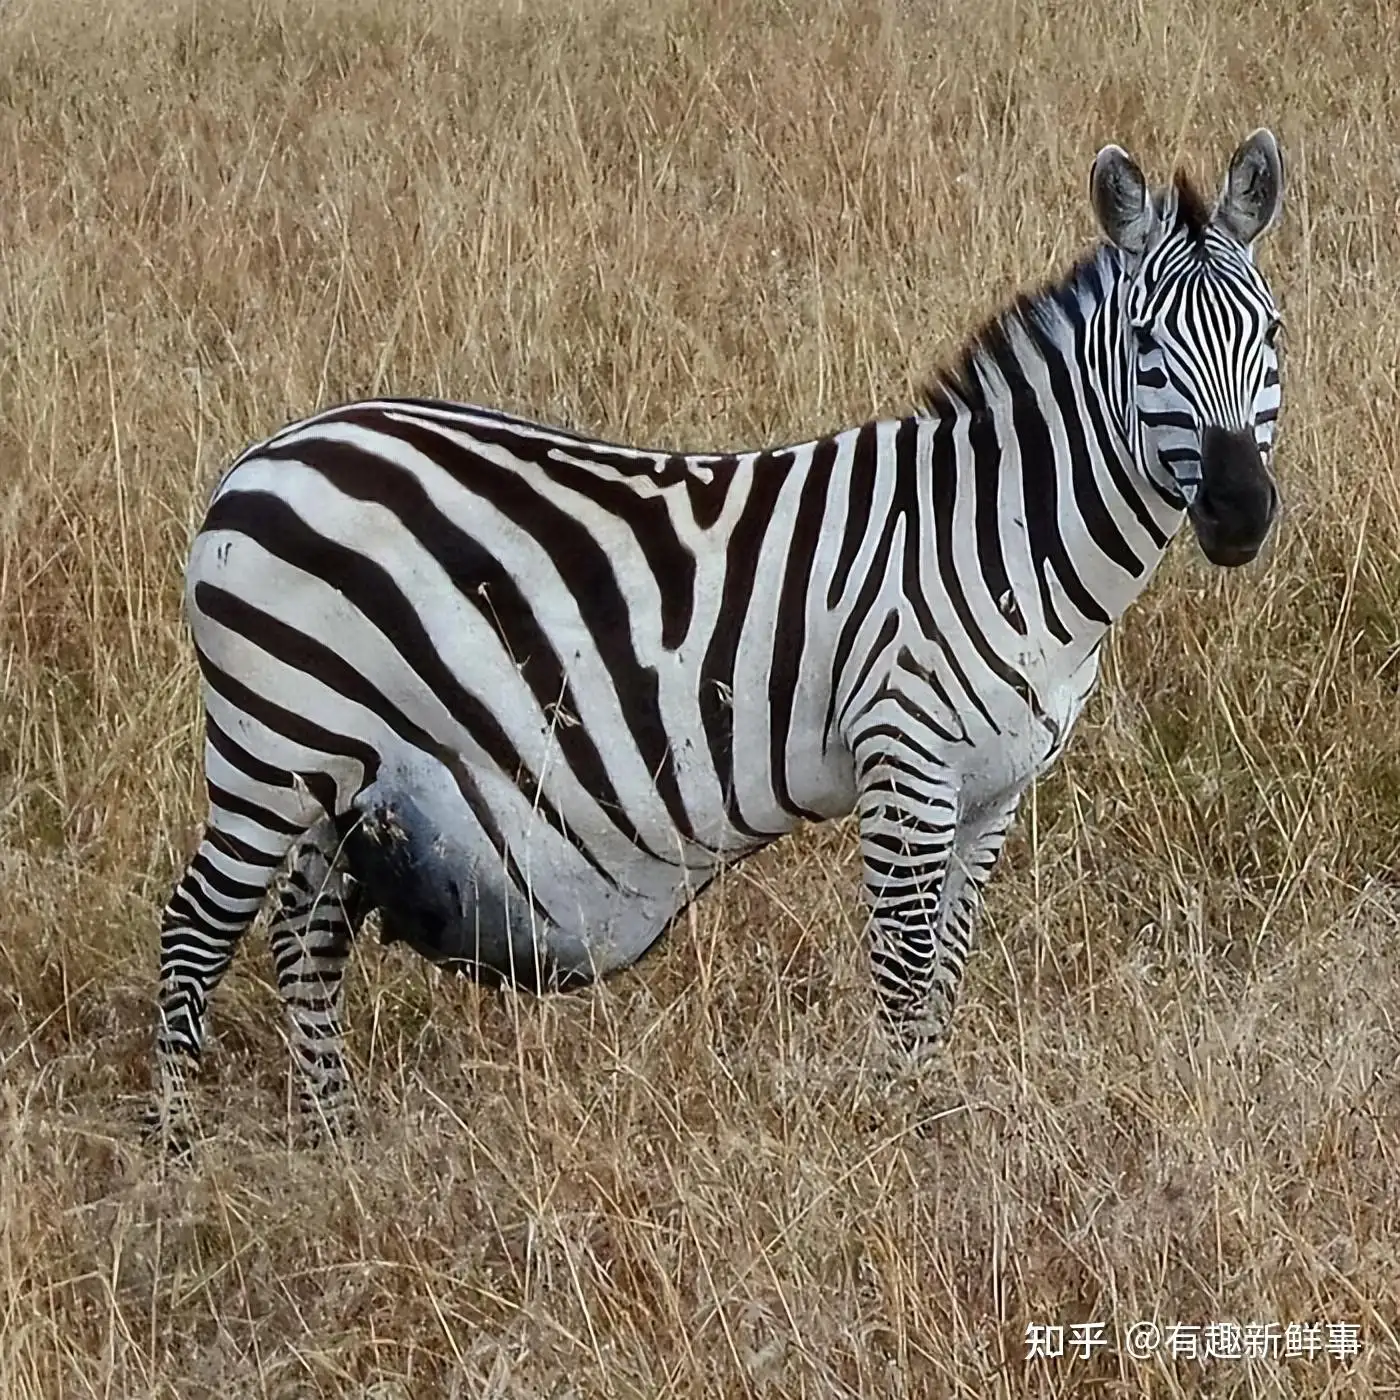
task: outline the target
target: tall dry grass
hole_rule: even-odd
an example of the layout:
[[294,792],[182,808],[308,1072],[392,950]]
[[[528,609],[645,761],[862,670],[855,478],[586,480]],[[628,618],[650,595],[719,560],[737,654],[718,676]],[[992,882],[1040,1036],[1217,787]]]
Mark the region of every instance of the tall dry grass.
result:
[[[0,24],[0,1396],[466,1396],[1372,1396],[1400,1391],[1396,1049],[1400,594],[1397,13],[1385,4],[1154,0],[1117,4],[587,0],[529,7],[488,0],[12,1]],[[1185,540],[1115,637],[1107,678],[1060,769],[1035,792],[995,883],[947,1063],[922,1085],[890,1075],[873,1030],[850,828],[809,831],[730,876],[640,969],[587,996],[518,1004],[439,980],[400,949],[361,948],[354,963],[352,1044],[369,1121],[342,1154],[289,1147],[286,1059],[262,944],[254,937],[220,992],[201,1102],[210,1138],[191,1166],[163,1173],[135,1136],[147,1080],[157,911],[199,821],[195,673],[176,607],[188,535],[220,466],[244,443],[325,402],[371,392],[439,393],[497,403],[625,440],[701,448],[785,440],[905,407],[927,367],[1012,288],[1056,270],[1091,236],[1086,168],[1102,142],[1123,142],[1163,178],[1178,154],[1212,182],[1237,138],[1259,122],[1276,128],[1288,158],[1287,220],[1264,253],[1289,323],[1280,468],[1288,511],[1266,564],[1216,575]],[[1026,1361],[1027,1324],[1355,1323],[1360,1358],[1132,1361],[1117,1341],[1088,1360]]]

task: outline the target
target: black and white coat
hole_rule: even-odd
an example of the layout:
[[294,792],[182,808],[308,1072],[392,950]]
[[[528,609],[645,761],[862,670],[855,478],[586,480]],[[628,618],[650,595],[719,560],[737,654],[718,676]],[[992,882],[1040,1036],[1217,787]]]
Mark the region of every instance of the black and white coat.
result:
[[858,813],[879,1008],[901,1041],[917,1052],[945,1036],[972,938],[974,906],[1026,788],[1058,756],[1095,682],[1102,639],[1142,590],[1184,518],[1212,562],[1236,566],[1256,556],[1276,511],[1269,461],[1280,399],[1275,304],[1252,250],[1279,212],[1283,172],[1273,136],[1260,130],[1239,146],[1213,209],[1182,179],[1155,194],[1123,150],[1107,146],[1094,161],[1090,196],[1105,238],[1058,283],[1013,302],[929,388],[925,411],[766,451],[680,454],[615,446],[480,407],[408,399],[351,403],[290,426],[240,456],[218,486],[188,561],[185,602],[204,679],[209,823],[163,914],[158,1045],[163,1126],[183,1112],[182,1064],[200,1054],[208,999],[281,870],[270,937],[311,1107],[335,1120],[348,1093],[337,1007],[350,936],[367,909],[380,908],[385,935],[478,976],[538,988],[572,985],[632,964],[723,865],[808,822]]

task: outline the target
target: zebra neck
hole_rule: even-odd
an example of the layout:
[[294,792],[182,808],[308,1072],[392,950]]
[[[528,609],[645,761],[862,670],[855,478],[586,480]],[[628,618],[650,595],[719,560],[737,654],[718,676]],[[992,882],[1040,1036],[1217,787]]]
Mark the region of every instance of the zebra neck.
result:
[[1098,617],[1086,621],[1077,640],[1096,647],[1105,632],[1140,596],[1186,517],[1181,498],[1169,498],[1150,477],[1139,457],[1136,413],[1132,400],[1132,354],[1120,304],[1121,255],[1107,246],[1070,278],[1070,293],[1056,299],[1061,309],[1072,303],[1057,326],[1052,319],[1046,328],[1057,333],[1045,348],[1048,361],[1059,352],[1076,379],[1075,412],[1066,416],[1083,423],[1083,453],[1060,454],[1060,473],[1068,479],[1075,507],[1063,527],[1085,562],[1086,584],[1100,605]]
[[973,594],[997,608],[1009,628],[1070,665],[1091,653],[1144,589],[1185,516],[1155,489],[1135,460],[1122,410],[1127,376],[1121,349],[1112,353],[1105,342],[1116,333],[1114,263],[1102,254],[1077,268],[1067,282],[1017,304],[980,334],[957,371],[940,376],[926,398],[931,412],[920,420],[918,466],[931,527],[923,531],[926,579],[946,592],[956,580],[976,584],[966,606],[974,617]]

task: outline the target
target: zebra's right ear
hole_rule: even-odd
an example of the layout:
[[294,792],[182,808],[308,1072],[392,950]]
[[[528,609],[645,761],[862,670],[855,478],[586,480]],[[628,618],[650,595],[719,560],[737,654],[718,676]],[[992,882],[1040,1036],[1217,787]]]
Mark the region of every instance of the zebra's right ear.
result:
[[1090,175],[1090,192],[1092,204],[1103,232],[1112,243],[1130,254],[1140,255],[1146,248],[1155,223],[1156,214],[1143,172],[1134,160],[1119,146],[1111,144],[1100,150],[1093,163]]

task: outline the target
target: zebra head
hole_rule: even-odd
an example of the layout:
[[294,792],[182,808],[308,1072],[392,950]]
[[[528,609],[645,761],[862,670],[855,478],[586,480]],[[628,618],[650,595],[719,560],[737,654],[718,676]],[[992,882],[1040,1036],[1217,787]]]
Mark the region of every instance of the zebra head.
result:
[[1117,317],[1110,317],[1126,371],[1124,427],[1141,469],[1169,502],[1186,509],[1205,557],[1217,565],[1236,566],[1252,561],[1266,539],[1277,509],[1278,493],[1268,467],[1281,397],[1275,338],[1280,318],[1273,296],[1254,260],[1255,244],[1279,219],[1284,175],[1278,146],[1271,132],[1261,128],[1245,139],[1232,158],[1213,209],[1208,209],[1184,176],[1153,196],[1138,165],[1117,145],[1106,146],[1095,159],[1090,179],[1092,202],[1104,233],[1121,254]]

